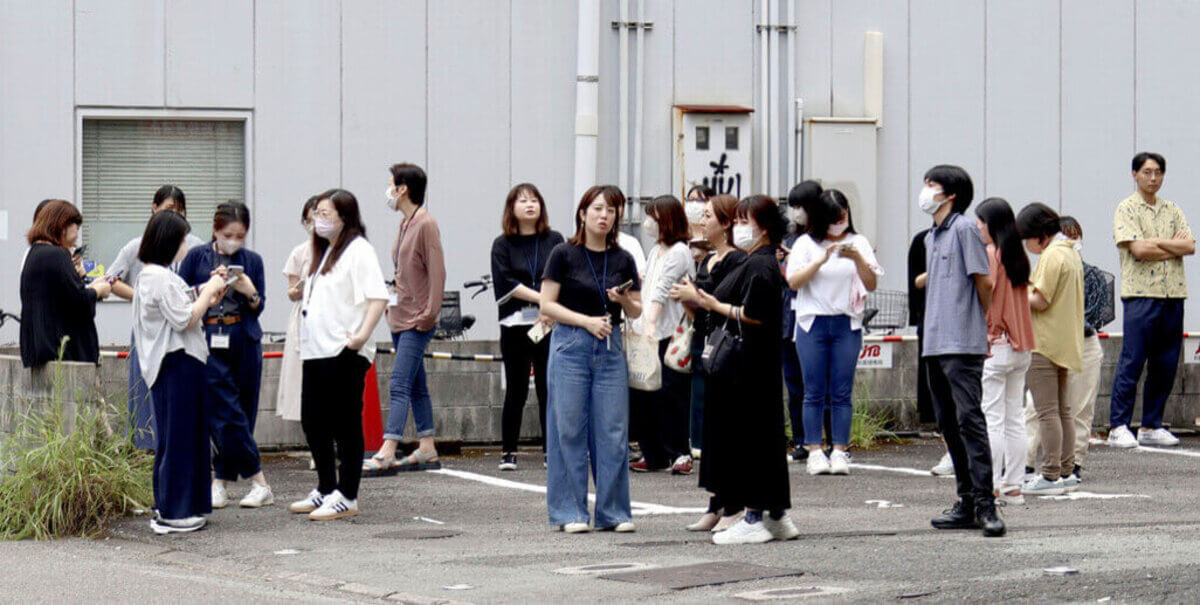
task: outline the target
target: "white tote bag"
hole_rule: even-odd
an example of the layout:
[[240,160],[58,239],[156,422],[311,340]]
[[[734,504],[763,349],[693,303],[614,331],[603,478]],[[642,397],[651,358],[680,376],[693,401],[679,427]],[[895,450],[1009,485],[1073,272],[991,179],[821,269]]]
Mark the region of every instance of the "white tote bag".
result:
[[656,391],[660,389],[662,384],[662,367],[658,352],[658,343],[653,335],[643,335],[630,331],[626,331],[624,337],[627,360],[630,387],[642,391]]

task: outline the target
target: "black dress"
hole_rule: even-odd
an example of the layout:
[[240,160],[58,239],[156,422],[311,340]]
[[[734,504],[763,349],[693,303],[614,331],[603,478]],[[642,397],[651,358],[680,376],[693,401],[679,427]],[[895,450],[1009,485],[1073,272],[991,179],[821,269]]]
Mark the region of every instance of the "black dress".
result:
[[99,362],[98,338],[94,320],[97,297],[95,290],[86,286],[77,273],[67,250],[57,245],[36,243],[30,249],[21,274],[20,283],[21,312],[20,343],[21,356],[24,367],[36,367],[57,359],[62,337],[68,337],[62,356],[64,361]]
[[786,286],[773,249],[765,246],[753,252],[718,284],[713,294],[721,302],[744,307],[745,316],[762,323],[757,325],[741,323],[744,345],[740,372],[727,377],[710,377],[706,385],[704,452],[701,468],[701,485],[718,496],[728,512],[742,507],[764,511],[780,511],[790,508],[790,493],[787,462],[782,385],[781,350],[782,291]]

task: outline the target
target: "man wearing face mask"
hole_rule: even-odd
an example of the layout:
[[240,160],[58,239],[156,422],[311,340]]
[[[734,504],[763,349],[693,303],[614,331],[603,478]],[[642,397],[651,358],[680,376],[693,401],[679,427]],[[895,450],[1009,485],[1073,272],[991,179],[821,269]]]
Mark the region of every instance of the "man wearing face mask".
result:
[[273,494],[262,472],[260,454],[253,436],[257,417],[262,371],[262,329],[258,321],[264,306],[265,280],[262,257],[244,246],[250,223],[249,209],[241,201],[231,200],[219,205],[214,214],[212,243],[191,249],[180,265],[179,275],[191,286],[206,284],[215,274],[225,280],[229,287],[217,303],[206,311],[202,322],[209,353],[206,363],[206,388],[204,404],[215,451],[212,460],[214,475],[211,491],[212,508],[218,509],[229,505],[230,498],[227,485],[242,478],[251,480],[251,489],[239,503],[240,507],[257,508],[273,504]]
[[976,224],[962,216],[973,199],[973,185],[967,172],[958,166],[938,165],[927,171],[919,200],[919,209],[933,217],[935,225],[926,236],[926,274],[917,278],[917,287],[924,287],[926,294],[923,356],[928,362],[924,379],[928,382],[936,415],[954,467],[959,501],[931,522],[936,529],[982,529],[985,537],[1003,536],[1006,530],[1004,522],[997,516],[992,483],[992,463],[985,416],[982,410],[982,375],[984,360],[989,351],[986,316],[992,290],[987,252]]

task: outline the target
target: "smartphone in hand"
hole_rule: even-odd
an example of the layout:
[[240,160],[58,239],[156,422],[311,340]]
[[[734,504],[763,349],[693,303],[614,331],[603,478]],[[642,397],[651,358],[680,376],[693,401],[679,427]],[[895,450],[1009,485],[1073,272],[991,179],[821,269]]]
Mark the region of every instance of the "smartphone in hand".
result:
[[237,282],[237,281],[244,272],[244,267],[240,265],[231,265],[227,267],[227,275],[225,284],[228,288]]

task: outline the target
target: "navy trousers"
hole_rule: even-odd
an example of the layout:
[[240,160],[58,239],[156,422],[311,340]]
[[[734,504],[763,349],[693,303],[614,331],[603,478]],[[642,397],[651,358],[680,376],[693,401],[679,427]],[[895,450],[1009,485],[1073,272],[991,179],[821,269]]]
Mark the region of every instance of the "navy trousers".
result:
[[[248,337],[241,323],[228,326],[204,326],[210,349],[205,375],[207,380],[205,404],[214,449],[212,463],[215,478],[235,482],[239,477],[248,478],[261,471],[259,451],[253,437],[254,428],[257,415],[262,368],[262,356],[261,343]],[[229,347],[224,349],[212,347],[213,337],[217,333],[229,336]]]
[[204,364],[181,350],[167,354],[163,360],[156,380],[151,390],[158,436],[153,471],[153,488],[156,508],[161,516],[168,519],[179,519],[211,513],[211,495],[209,481],[209,438],[202,400],[205,384]]
[[1143,394],[1142,428],[1161,428],[1165,405],[1175,379],[1182,341],[1184,299],[1135,298],[1123,299],[1124,314],[1123,325],[1124,334],[1121,352],[1115,373],[1111,395],[1110,426],[1114,428],[1131,424],[1137,386],[1144,365],[1147,371]]
[[793,339],[788,338],[783,340],[782,353],[782,370],[788,398],[787,403],[792,436],[792,445],[796,448],[803,448],[804,440],[803,410],[804,398],[804,381],[798,352]]

